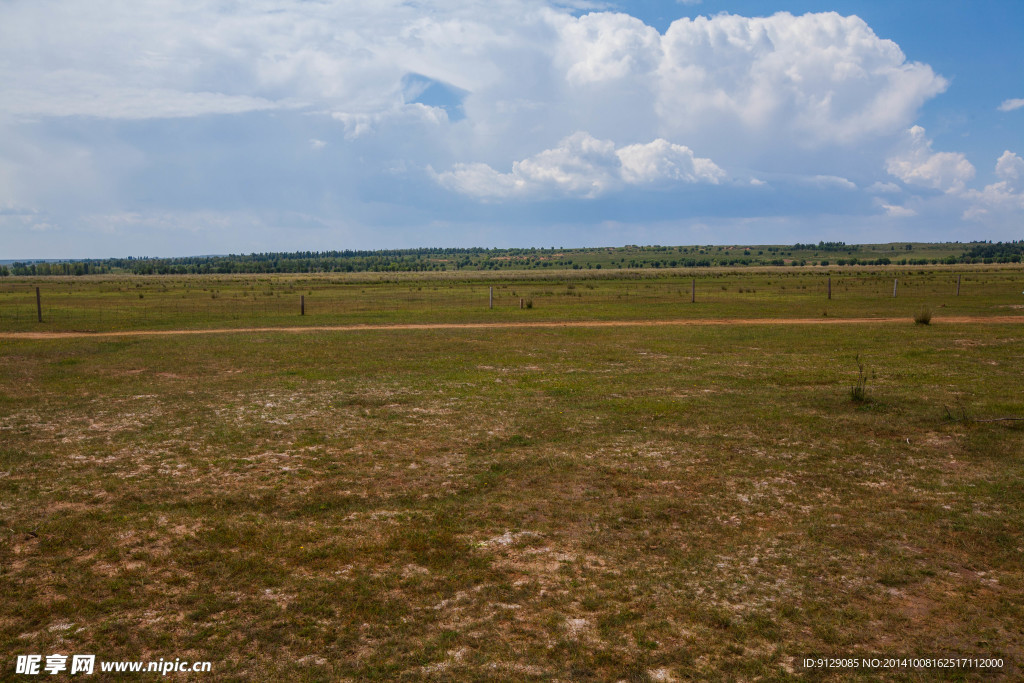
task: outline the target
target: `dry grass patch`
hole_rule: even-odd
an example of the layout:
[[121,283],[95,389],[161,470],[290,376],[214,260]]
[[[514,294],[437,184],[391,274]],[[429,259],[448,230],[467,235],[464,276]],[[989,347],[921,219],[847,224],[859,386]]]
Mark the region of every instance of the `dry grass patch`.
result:
[[[976,415],[1022,410],[1011,360],[1024,352],[1012,329],[935,327],[925,335],[907,325],[849,330],[643,329],[366,333],[299,338],[287,335],[227,336],[191,340],[17,342],[0,363],[0,588],[8,598],[0,610],[0,638],[9,652],[95,651],[110,658],[185,656],[212,660],[223,679],[367,680],[536,679],[608,680],[769,679],[801,674],[802,657],[828,654],[1005,657],[1008,678],[1020,672],[1024,611],[1022,463],[1024,431],[1014,425],[950,421],[942,407],[959,399]],[[859,352],[876,372],[870,403],[852,404],[848,395],[851,361]]]

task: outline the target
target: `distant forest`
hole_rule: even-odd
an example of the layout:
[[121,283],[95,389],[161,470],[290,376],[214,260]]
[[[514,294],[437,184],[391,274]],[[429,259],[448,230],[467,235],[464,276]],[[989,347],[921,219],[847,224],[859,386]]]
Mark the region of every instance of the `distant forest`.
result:
[[843,242],[821,242],[814,244],[743,246],[628,246],[605,248],[531,248],[507,249],[463,248],[427,248],[365,251],[281,252],[170,258],[137,257],[58,261],[22,261],[0,266],[0,276],[22,276],[120,274],[150,275],[177,274],[412,272],[479,270],[673,268],[749,266],[916,265],[991,263],[1020,263],[1024,254],[1024,240],[1009,242],[939,243],[904,243],[877,245],[848,245]]

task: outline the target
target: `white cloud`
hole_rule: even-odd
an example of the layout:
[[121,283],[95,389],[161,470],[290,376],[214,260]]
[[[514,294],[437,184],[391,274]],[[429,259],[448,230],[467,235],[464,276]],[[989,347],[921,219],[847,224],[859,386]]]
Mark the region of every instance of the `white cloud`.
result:
[[927,138],[924,128],[914,125],[906,133],[899,150],[887,159],[886,171],[908,184],[939,190],[948,193],[957,193],[963,191],[967,182],[974,178],[975,169],[962,153],[932,152],[932,141]]
[[418,103],[412,103],[395,109],[373,113],[360,113],[338,112],[333,113],[332,117],[344,125],[345,137],[350,140],[364,137],[373,134],[382,124],[419,125],[436,126],[448,121],[448,116],[444,109],[436,107],[432,107]]
[[[500,51],[508,39],[502,25],[530,23],[526,18],[544,6],[538,0],[461,3],[451,0],[434,3],[429,8],[396,0],[360,4],[331,0],[322,2],[254,0],[246,3],[213,3],[197,0],[83,4],[56,0],[0,4],[0,82],[6,83],[0,111],[33,116],[64,116],[80,114],[116,118],[149,118],[237,112],[296,102],[337,111],[379,112],[401,104],[401,77],[411,71],[428,70],[461,87],[478,85],[495,67],[487,52]],[[145,94],[153,95],[152,107],[145,108]],[[175,96],[183,104],[170,106]]]
[[989,218],[994,214],[1019,216],[1020,212],[1024,212],[1024,159],[1007,149],[996,162],[995,173],[1001,180],[986,186],[983,190],[968,190],[964,195],[972,204],[964,213],[964,218],[977,220]]
[[1024,159],[1006,149],[997,161],[995,168],[995,173],[1001,178],[1012,185],[1015,185],[1024,179]]
[[974,190],[968,191],[964,197],[972,202],[963,214],[963,218],[971,220],[983,220],[991,218],[993,214],[1011,215],[1017,218],[1015,222],[1019,226],[1021,212],[1024,212],[1024,193],[1016,191],[1005,182],[999,182],[986,186],[982,191]]
[[661,46],[661,37],[658,31],[629,15],[612,13],[591,13],[578,18],[552,16],[551,21],[557,23],[560,30],[559,53],[555,60],[564,70],[569,83],[576,85],[647,76],[656,71],[663,57]]
[[[51,232],[59,229],[55,225],[47,221],[38,210],[11,206],[0,207],[0,230],[14,232],[23,234],[27,231],[34,232]],[[17,257],[19,254],[11,254],[8,250],[6,258]],[[12,248],[8,245],[7,249]]]
[[674,21],[662,39],[665,58],[659,69],[660,83],[655,104],[666,126],[682,133],[702,128],[747,130],[810,147],[838,143],[847,144],[896,131],[910,123],[923,102],[947,88],[947,82],[922,63],[908,63],[896,43],[878,38],[862,19],[829,13],[798,16],[782,13],[757,19],[728,15]]
[[[472,91],[465,106],[469,117],[460,149],[464,162],[484,162],[495,168],[521,157],[523,146],[532,151],[552,148],[572,130],[586,130],[597,138],[628,142],[644,142],[659,138],[687,143],[700,140],[701,150],[722,166],[749,169],[754,173],[847,176],[852,165],[876,169],[893,137],[910,125],[922,103],[946,88],[947,82],[925,65],[908,61],[895,43],[878,38],[861,19],[829,13],[796,17],[783,13],[761,19],[724,15],[677,20],[661,35],[635,18],[620,14],[592,14],[576,18],[547,12],[535,31],[555,30],[549,45],[515,56],[527,66],[515,69],[520,79],[495,79]],[[839,148],[843,155],[828,156],[820,151]]]
[[867,188],[868,192],[875,194],[900,194],[902,190],[899,185],[891,182],[883,182],[877,181]]
[[217,92],[194,92],[157,88],[126,87],[94,75],[62,74],[56,77],[45,78],[30,88],[22,84],[15,84],[5,92],[5,97],[0,102],[0,110],[16,117],[32,118],[38,116],[83,116],[99,118],[134,120],[160,118],[175,118],[219,114],[233,114],[298,106],[287,102],[273,102],[263,98],[244,95],[229,95]]
[[884,210],[887,216],[898,218],[912,217],[917,215],[917,211],[911,208],[905,206],[889,204],[883,202],[879,202],[879,206]]
[[815,175],[804,180],[804,182],[819,187],[829,187],[849,190],[853,190],[857,189],[856,184],[846,178],[829,175]]
[[[78,216],[127,215],[154,235],[163,228],[145,215],[179,217],[248,211],[308,211],[326,222],[337,217],[370,225],[425,225],[459,216],[490,216],[500,223],[512,209],[487,205],[502,198],[518,198],[521,215],[551,209],[550,199],[600,197],[705,184],[726,184],[715,192],[692,192],[683,203],[671,192],[643,195],[649,215],[669,224],[689,198],[703,197],[702,214],[883,210],[896,217],[912,209],[924,220],[939,201],[951,216],[971,207],[1011,206],[1016,155],[1000,159],[999,183],[973,195],[966,189],[975,171],[963,154],[934,151],[921,129],[911,128],[922,104],[948,86],[928,65],[909,61],[895,43],[879,38],[863,20],[831,13],[745,17],[726,14],[677,20],[662,33],[627,14],[599,11],[575,17],[576,10],[628,5],[580,0],[381,0],[367,4],[340,0],[249,0],[243,3],[200,0],[149,0],[139,3],[16,0],[0,5],[0,203],[47,207],[47,223],[90,226]],[[241,230],[250,215],[221,230]],[[439,193],[438,184],[464,196]],[[202,221],[212,235],[219,223]]]
[[709,159],[696,157],[689,148],[660,139],[644,144],[631,145],[616,149],[613,142],[596,138],[584,132],[578,132],[565,139],[556,147],[513,163],[511,172],[503,174],[484,164],[458,164],[450,171],[436,174],[437,181],[444,187],[468,195],[490,199],[514,197],[548,197],[555,196],[593,198],[626,186],[661,186],[678,183],[719,183],[726,174]]
[[[403,77],[416,72],[466,92],[477,143],[497,127],[523,135],[538,122],[528,111],[541,113],[552,142],[577,129],[616,139],[691,139],[697,132],[717,145],[735,141],[736,133],[771,134],[778,145],[795,141],[805,147],[854,142],[906,128],[923,102],[946,88],[946,82],[927,66],[907,61],[895,43],[878,38],[861,19],[832,13],[751,18],[726,15],[676,20],[664,35],[627,14],[597,12],[576,17],[536,0],[415,3],[387,0],[359,5],[338,1],[262,0],[229,4],[159,1],[126,5],[99,5],[42,0],[0,5],[0,82],[6,83],[0,110],[23,116],[87,115],[137,119],[240,112],[301,105],[349,115],[379,115],[403,107]],[[21,30],[42,21],[48,27],[44,33]]]
[[695,183],[700,182],[717,183],[725,178],[725,173],[709,159],[696,157],[688,147],[671,143],[663,139],[658,139],[650,143],[631,145],[619,149],[616,153],[622,165],[621,175],[624,182],[635,185],[660,183],[665,181]]
[[998,108],[999,111],[1007,112],[1016,110],[1024,107],[1024,98],[1006,99]]
[[457,163],[452,170],[440,173],[435,176],[437,182],[448,189],[467,195],[480,198],[506,198],[525,191],[528,182],[524,179],[517,177],[515,173],[503,174],[484,163]]

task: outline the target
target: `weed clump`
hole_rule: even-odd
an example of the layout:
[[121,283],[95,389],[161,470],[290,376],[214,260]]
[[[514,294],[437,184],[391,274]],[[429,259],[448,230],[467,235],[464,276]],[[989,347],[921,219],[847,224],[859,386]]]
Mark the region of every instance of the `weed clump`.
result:
[[932,313],[928,307],[922,307],[914,316],[914,323],[920,325],[929,325],[932,318]]
[[864,403],[868,401],[867,384],[868,377],[865,371],[864,366],[858,353],[856,357],[856,361],[858,368],[858,377],[854,385],[849,388],[851,400],[855,403]]
[[946,414],[946,419],[950,422],[966,422],[971,420],[971,419],[966,408],[959,397],[956,402],[956,406],[953,409],[948,406],[944,406]]

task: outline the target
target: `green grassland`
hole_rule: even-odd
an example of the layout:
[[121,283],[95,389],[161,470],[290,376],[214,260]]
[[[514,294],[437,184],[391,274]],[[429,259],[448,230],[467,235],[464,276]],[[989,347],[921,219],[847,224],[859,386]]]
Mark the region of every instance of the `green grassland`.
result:
[[[7,278],[0,285],[0,332],[198,328],[364,323],[787,317],[897,317],[904,321],[827,326],[770,325],[309,331],[0,341],[0,678],[12,678],[15,654],[94,653],[103,659],[210,659],[215,680],[728,680],[836,678],[802,668],[805,656],[1003,658],[999,670],[845,671],[840,677],[870,680],[1019,679],[1024,656],[1024,420],[1024,398],[1024,322],[953,323],[943,317],[1016,315],[1024,302],[1021,268],[832,268],[833,299],[826,298],[827,269],[706,270],[697,275],[697,303],[690,304],[690,273],[514,273],[504,278],[476,275]],[[911,316],[924,304],[935,313],[931,325],[915,325]],[[864,370],[867,400],[852,400],[860,363]],[[43,291],[44,323],[35,322],[34,287]],[[298,316],[298,296],[306,296],[307,316]]]
[[[774,268],[667,270],[513,272],[263,275],[9,277],[0,281],[0,331],[94,331],[265,326],[585,320],[635,320],[672,318],[909,316],[924,305],[941,315],[1005,315],[1024,305],[1024,278],[1019,264],[910,267]],[[35,288],[39,287],[43,322],[38,322]],[[491,289],[494,295],[494,309],[489,307]]]

